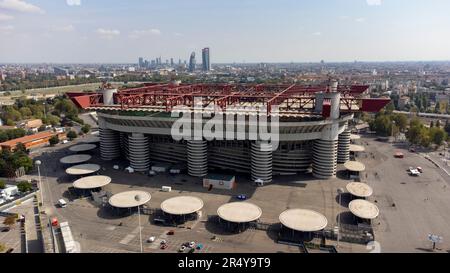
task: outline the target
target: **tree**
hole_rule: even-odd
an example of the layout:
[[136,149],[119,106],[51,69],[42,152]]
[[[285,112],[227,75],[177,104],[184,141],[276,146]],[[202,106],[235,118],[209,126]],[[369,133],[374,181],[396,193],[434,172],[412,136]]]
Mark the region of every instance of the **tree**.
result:
[[430,128],[430,138],[433,143],[439,146],[441,146],[446,138],[447,138],[446,132],[443,129],[436,127],[432,128]]
[[408,123],[408,119],[406,115],[402,114],[394,114],[392,117],[392,118],[395,122],[396,126],[398,127],[401,132],[402,130],[402,132],[406,130]]
[[0,189],[5,189],[6,187],[6,182],[4,180],[0,180]]
[[19,182],[17,186],[20,192],[24,193],[29,192],[33,189],[33,188],[32,184],[26,181],[21,181],[23,182]]
[[52,147],[58,144],[60,140],[58,136],[56,135],[54,136],[49,139],[49,143]]
[[67,137],[71,140],[73,140],[77,138],[78,136],[76,132],[72,130],[67,133]]
[[16,144],[16,151],[20,151],[26,153],[28,152],[25,145],[24,144],[19,142],[19,143]]
[[81,129],[81,131],[85,134],[89,133],[90,129],[91,131],[91,126],[89,124],[85,124]]

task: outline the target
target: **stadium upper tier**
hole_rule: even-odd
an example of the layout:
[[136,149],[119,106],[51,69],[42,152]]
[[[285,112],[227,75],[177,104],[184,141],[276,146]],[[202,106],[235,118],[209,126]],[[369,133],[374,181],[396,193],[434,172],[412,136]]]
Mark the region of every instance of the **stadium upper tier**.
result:
[[[237,113],[266,112],[271,115],[292,116],[317,115],[327,116],[329,109],[325,93],[340,93],[339,107],[341,112],[377,112],[389,103],[391,99],[381,98],[364,98],[369,86],[363,85],[344,86],[335,84],[312,86],[291,84],[271,85],[260,84],[256,85],[234,84],[146,84],[142,87],[122,90],[104,88],[95,93],[71,93],[67,94],[79,108],[94,110],[107,109],[111,110],[171,112],[181,106],[193,110],[200,105],[205,110],[221,109],[220,111],[232,111]],[[322,101],[324,106],[322,109]]]

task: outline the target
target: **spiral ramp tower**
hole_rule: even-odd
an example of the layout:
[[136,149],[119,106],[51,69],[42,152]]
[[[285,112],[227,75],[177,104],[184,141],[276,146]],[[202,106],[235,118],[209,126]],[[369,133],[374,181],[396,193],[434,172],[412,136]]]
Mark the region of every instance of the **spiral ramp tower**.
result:
[[193,140],[187,142],[188,156],[188,175],[195,177],[205,177],[208,173],[208,150],[207,141],[199,140],[201,141]]
[[347,129],[342,133],[339,135],[338,144],[338,153],[337,160],[338,164],[343,164],[350,160],[350,144],[351,140],[350,135],[351,137],[351,131]]
[[109,129],[101,128],[99,129],[100,135],[100,149],[101,159],[106,161],[110,161],[120,157],[121,153],[120,138],[120,133],[116,131]]
[[336,177],[337,169],[337,160],[338,140],[314,140],[313,157],[313,169],[312,167],[314,177],[321,179],[327,179],[331,178]]
[[251,177],[254,182],[260,179],[265,183],[272,183],[272,145],[267,143],[254,142],[256,143],[252,143],[251,152]]
[[136,133],[132,133],[128,138],[128,151],[129,155],[130,167],[136,171],[140,172],[144,172],[149,170],[150,166],[150,151],[148,143],[148,138],[144,134]]

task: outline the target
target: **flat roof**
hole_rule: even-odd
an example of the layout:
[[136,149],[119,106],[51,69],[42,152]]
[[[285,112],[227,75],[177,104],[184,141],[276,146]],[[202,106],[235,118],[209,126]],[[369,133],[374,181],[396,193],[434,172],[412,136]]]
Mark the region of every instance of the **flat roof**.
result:
[[89,151],[93,150],[97,148],[97,146],[93,144],[79,144],[81,145],[76,145],[69,148],[70,151],[75,152],[82,152]]
[[82,165],[77,165],[66,169],[66,173],[70,175],[85,175],[94,173],[99,171],[101,167],[100,165],[94,164],[80,164]]
[[[132,208],[137,207],[143,205],[151,200],[151,196],[150,193],[143,191],[126,191],[128,192],[124,192],[113,195],[109,200],[109,204],[114,207],[119,208]],[[138,197],[139,195],[140,201],[136,200],[137,195]]]
[[361,136],[360,135],[352,134],[350,136],[351,141],[352,140],[357,140],[361,139]]
[[361,172],[365,171],[365,165],[363,163],[356,161],[347,161],[344,165],[345,168],[350,171],[355,172]]
[[365,147],[364,146],[351,144],[350,147],[350,151],[353,152],[363,152],[365,151]]
[[73,155],[64,157],[60,159],[60,163],[65,164],[76,164],[83,163],[89,161],[92,157],[91,155],[83,154],[76,154],[78,155]]
[[364,198],[366,198],[372,196],[373,192],[373,189],[368,185],[364,183],[354,182],[350,183],[346,186],[348,192],[357,197]]
[[362,199],[358,199],[350,202],[349,207],[350,211],[356,216],[360,218],[365,219],[371,220],[377,218],[379,214],[379,210],[377,206],[374,204],[368,201]]
[[231,203],[228,203],[221,206],[217,211],[218,216],[222,219],[229,222],[238,223],[246,223],[255,221],[259,219],[262,215],[262,211],[260,207],[251,203],[247,202],[235,202]]
[[234,179],[236,177],[232,175],[215,174],[208,174],[205,178],[205,179],[216,180],[230,181]]
[[76,180],[73,184],[74,188],[79,189],[94,189],[103,187],[111,183],[111,178],[107,176],[88,176],[90,177],[86,177]]
[[26,136],[19,138],[14,139],[1,143],[0,142],[0,146],[4,146],[15,147],[18,143],[22,143],[24,144],[38,140],[51,137],[58,134],[51,131],[43,131],[45,132],[40,132],[32,135]]
[[194,213],[200,211],[203,207],[204,203],[200,198],[191,196],[181,196],[177,197],[174,197],[166,200],[161,204],[161,208],[163,212],[173,215],[186,215]]
[[287,227],[293,230],[303,232],[313,232],[323,230],[328,225],[328,221],[326,217],[320,213],[312,210],[304,209],[291,209],[287,210],[280,214],[279,219],[283,226]]

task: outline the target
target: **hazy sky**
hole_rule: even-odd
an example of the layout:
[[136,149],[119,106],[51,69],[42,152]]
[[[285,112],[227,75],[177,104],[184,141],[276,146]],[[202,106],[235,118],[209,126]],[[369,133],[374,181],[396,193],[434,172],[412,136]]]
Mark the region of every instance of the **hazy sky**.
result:
[[137,57],[153,58],[161,55],[164,60],[171,57],[186,60],[194,49],[199,57],[202,47],[210,46],[212,62],[276,62],[343,61],[450,60],[450,0],[214,0],[0,0],[0,62],[137,62]]

